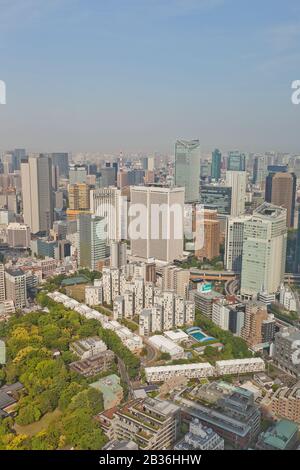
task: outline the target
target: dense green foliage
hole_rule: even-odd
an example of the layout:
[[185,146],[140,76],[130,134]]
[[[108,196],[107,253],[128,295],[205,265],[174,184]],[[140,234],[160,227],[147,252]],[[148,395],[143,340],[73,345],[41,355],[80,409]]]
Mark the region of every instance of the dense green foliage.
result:
[[[38,297],[42,305],[47,307],[47,311],[39,311],[12,318],[7,322],[0,325],[0,337],[5,339],[6,343],[8,360],[6,366],[0,369],[0,382],[5,383],[12,383],[18,380],[24,385],[25,389],[21,394],[16,410],[16,415],[14,419],[8,418],[0,420],[0,449],[52,449],[73,447],[79,449],[100,449],[106,441],[102,431],[92,417],[103,410],[103,398],[100,392],[88,386],[88,381],[70,370],[66,365],[74,359],[69,349],[70,342],[97,333],[99,328],[99,322],[92,320],[86,320],[75,312],[67,309],[51,301],[43,294]],[[57,411],[58,417],[49,426],[30,437],[24,427],[24,434],[17,428],[17,435],[15,425],[26,426],[32,423],[37,423],[43,416]],[[53,357],[53,350],[58,350],[62,353],[57,358]]]
[[209,335],[217,339],[225,345],[223,351],[219,352],[214,348],[208,345],[205,349],[205,353],[210,359],[223,360],[235,358],[234,359],[251,357],[252,355],[251,350],[250,352],[246,343],[242,338],[235,336],[229,331],[225,331],[220,328],[216,325],[210,320],[198,311],[196,311],[196,316],[195,325],[200,327]]

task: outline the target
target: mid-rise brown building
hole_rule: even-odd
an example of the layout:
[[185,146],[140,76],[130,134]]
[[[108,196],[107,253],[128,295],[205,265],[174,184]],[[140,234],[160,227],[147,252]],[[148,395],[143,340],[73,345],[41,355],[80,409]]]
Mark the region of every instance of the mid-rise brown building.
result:
[[259,302],[255,301],[249,301],[246,305],[244,320],[244,325],[242,329],[241,334],[242,338],[246,341],[249,346],[254,346],[263,342],[262,326],[264,321],[268,319],[267,307],[263,304]]
[[220,222],[217,217],[217,211],[205,209],[204,214],[203,226],[201,223],[197,228],[197,230],[203,230],[203,247],[200,249],[195,251],[195,256],[202,259],[212,260],[220,255]]

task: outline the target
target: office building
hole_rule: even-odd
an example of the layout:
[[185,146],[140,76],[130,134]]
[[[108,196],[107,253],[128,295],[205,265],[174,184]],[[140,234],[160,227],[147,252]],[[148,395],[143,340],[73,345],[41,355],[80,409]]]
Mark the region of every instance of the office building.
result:
[[199,201],[200,168],[200,145],[199,140],[186,141],[184,140],[178,140],[175,145],[175,182],[176,186],[185,188],[185,202],[195,202]]
[[24,223],[30,227],[32,233],[45,232],[49,232],[53,224],[53,206],[52,183],[52,176],[51,159],[42,154],[38,156],[30,156],[27,161],[21,161],[22,191]]
[[127,261],[127,256],[126,258],[127,250],[127,244],[126,242],[118,241],[112,241],[110,245],[110,264],[111,268],[121,268],[121,267],[126,265]]
[[53,167],[57,167],[59,171],[59,177],[68,178],[69,176],[69,158],[68,153],[60,152],[56,153],[52,153],[49,155],[52,161],[52,163]]
[[212,152],[211,175],[211,178],[217,181],[221,178],[221,172],[222,156],[221,152],[217,149]]
[[295,206],[296,196],[296,183],[297,181],[295,173],[279,172],[270,172],[266,179],[265,200],[270,203],[285,208],[287,212],[287,226],[290,228],[294,227]]
[[10,223],[7,227],[7,241],[9,246],[13,248],[27,249],[30,248],[31,239],[30,232],[30,227],[25,224],[15,223]]
[[168,262],[173,262],[173,260],[182,258],[183,254],[183,228],[184,206],[184,188],[179,188],[134,186],[130,188],[131,192],[130,220],[129,223],[132,255],[138,258],[145,259],[153,258],[157,260]]
[[200,192],[200,202],[204,205],[204,209],[217,210],[218,214],[227,215],[231,215],[232,193],[232,188],[223,185],[201,185]]
[[80,214],[78,223],[79,243],[79,266],[88,268],[92,270],[97,270],[99,265],[98,263],[102,260],[106,258],[107,251],[106,250],[106,239],[104,229],[104,218],[95,216],[90,214]]
[[246,159],[245,155],[237,151],[232,151],[228,153],[227,166],[227,170],[229,171],[233,171],[244,172],[246,169]]
[[247,179],[247,173],[244,171],[226,171],[226,185],[232,188],[231,201],[231,211],[230,215],[235,217],[244,214],[245,210],[246,191]]
[[84,210],[86,211],[90,209],[90,190],[88,185],[84,183],[77,183],[68,186],[69,209],[72,210],[79,211]]
[[107,239],[110,241],[119,241],[122,239],[127,239],[127,214],[126,212],[127,202],[122,195],[121,190],[113,187],[105,187],[103,188],[92,190],[90,194],[90,207],[93,214],[105,218],[106,222],[106,227]]
[[72,164],[69,168],[69,184],[72,185],[77,184],[81,184],[86,182],[87,173],[87,169],[86,166],[82,165]]
[[228,217],[226,220],[225,247],[225,254],[224,258],[225,269],[233,272],[240,273],[242,268],[242,259],[244,236],[244,223],[251,218],[245,215],[244,217]]
[[287,237],[286,216],[286,209],[266,203],[257,208],[254,212],[251,218],[244,223],[244,236],[241,281],[241,294],[248,297],[257,296],[259,292],[264,291],[269,294],[277,292],[284,279]]

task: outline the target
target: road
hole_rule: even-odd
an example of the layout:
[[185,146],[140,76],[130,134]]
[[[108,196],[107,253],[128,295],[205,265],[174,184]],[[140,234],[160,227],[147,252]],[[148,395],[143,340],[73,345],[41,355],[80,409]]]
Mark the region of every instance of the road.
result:
[[128,399],[133,398],[133,390],[131,382],[129,377],[124,363],[123,360],[118,357],[118,367],[122,381],[127,384],[128,390]]
[[234,280],[230,280],[226,282],[225,287],[225,291],[226,295],[234,295],[238,292],[239,288],[239,280],[235,279]]

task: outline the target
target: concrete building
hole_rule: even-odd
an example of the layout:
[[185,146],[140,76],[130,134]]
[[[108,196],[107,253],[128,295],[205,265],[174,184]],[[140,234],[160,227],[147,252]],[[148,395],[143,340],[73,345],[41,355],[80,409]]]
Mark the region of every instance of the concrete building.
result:
[[19,269],[7,269],[5,272],[5,284],[6,300],[12,300],[16,309],[21,309],[27,306],[27,301],[26,275],[26,273]]
[[286,216],[286,209],[266,203],[264,203],[254,211],[253,216],[244,225],[244,232],[243,253],[241,279],[241,295],[248,297],[255,297],[263,290],[269,294],[274,293],[278,290],[284,279],[287,237]]
[[148,382],[164,382],[174,377],[178,377],[180,376],[188,378],[186,379],[209,377],[213,377],[215,373],[215,369],[211,364],[207,363],[197,363],[193,364],[173,365],[150,367],[145,367],[146,378]]
[[247,358],[245,359],[236,359],[230,360],[216,361],[215,372],[217,376],[237,374],[250,373],[257,372],[261,372],[265,370],[265,362],[260,358]]
[[138,258],[143,259],[153,258],[160,261],[172,262],[176,259],[181,259],[183,255],[183,228],[184,206],[184,188],[178,187],[178,188],[134,186],[130,188],[131,199],[129,224],[132,255]]
[[179,359],[184,357],[184,349],[181,347],[177,345],[165,337],[161,335],[155,335],[151,337],[149,339],[150,344],[161,351],[161,352],[169,354],[172,359]]
[[148,450],[160,450],[172,448],[178,437],[180,420],[180,408],[170,402],[157,399],[146,398],[144,399],[138,399],[131,401],[115,412],[112,422],[112,433],[115,439],[122,439],[131,440],[137,443],[139,449]]
[[92,286],[87,286],[85,289],[85,303],[90,306],[94,306],[101,305],[103,302],[103,295],[102,282],[101,284]]
[[300,335],[300,331],[296,328],[283,328],[282,330],[275,334],[275,340],[273,354],[273,360],[276,365],[283,370],[294,377],[300,380],[300,364],[299,353]]
[[185,188],[185,202],[195,202],[199,201],[200,168],[200,162],[201,158],[200,149],[200,144],[199,140],[185,141],[187,140],[177,140],[175,146],[175,182],[176,186]]
[[225,269],[233,272],[240,273],[242,268],[242,259],[244,236],[244,223],[251,218],[248,216],[244,216],[242,217],[228,217],[226,221],[225,246],[225,260],[224,258]]
[[78,223],[79,243],[79,266],[93,270],[97,270],[100,261],[105,259],[107,254],[105,232],[104,230],[105,222],[103,217],[99,217],[89,214],[80,214]]
[[120,383],[120,379],[117,375],[113,374],[100,379],[95,383],[90,384],[91,387],[101,392],[103,396],[104,411],[110,409],[120,404],[123,398],[123,389]]
[[300,424],[300,381],[291,387],[281,387],[274,392],[270,390],[262,402],[262,406],[267,409],[266,410],[274,415],[290,420],[296,423]]
[[13,248],[17,248],[26,249],[30,248],[31,237],[30,234],[30,227],[25,224],[17,223],[10,223],[7,227],[7,241],[9,246]]
[[285,420],[280,420],[269,428],[264,432],[259,435],[258,441],[256,445],[256,449],[261,450],[275,450],[279,451],[288,450],[295,450],[298,443],[299,443],[298,434],[299,430],[297,425],[293,422]]
[[115,355],[111,350],[107,350],[98,354],[82,360],[73,362],[69,364],[70,369],[85,377],[91,377],[108,370],[113,366],[115,359]]
[[193,419],[189,425],[189,432],[185,434],[184,438],[180,441],[174,446],[174,450],[182,451],[197,450],[224,450],[224,439],[211,429],[201,424],[198,419]]
[[24,223],[30,227],[32,233],[45,232],[49,232],[53,224],[53,208],[52,185],[52,174],[51,159],[45,155],[42,154],[38,156],[30,156],[27,161],[21,161],[22,192],[23,200],[23,211]]
[[287,310],[296,312],[297,308],[295,296],[292,290],[288,287],[283,284],[282,284],[280,288],[280,302],[284,307]]
[[4,302],[6,298],[5,285],[5,271],[4,266],[1,262],[0,265],[0,303],[2,303]]
[[69,208],[70,210],[81,211],[81,210],[86,211],[90,209],[90,190],[89,186],[85,183],[79,183],[73,184],[68,186],[68,190]]
[[220,222],[217,216],[218,215],[216,210],[205,209],[204,212],[203,226],[204,234],[203,247],[200,249],[195,251],[195,256],[202,259],[212,260],[220,255]]
[[112,241],[110,244],[110,267],[113,268],[120,268],[125,265],[126,265],[127,261],[126,252],[127,254],[127,244],[126,242],[118,241]]
[[244,214],[245,210],[246,191],[247,181],[247,173],[244,171],[226,171],[226,182],[227,186],[232,188],[231,207],[231,214],[229,215],[236,217]]
[[180,268],[174,265],[167,265],[162,268],[162,290],[173,290],[174,292],[182,297],[187,298],[189,288],[190,274],[189,270]]
[[249,346],[255,346],[259,344],[263,343],[263,339],[262,330],[263,321],[268,320],[268,314],[267,307],[263,304],[257,301],[250,301],[252,302],[247,302],[245,310],[244,323],[241,334],[242,338],[246,341]]
[[126,206],[127,202],[122,195],[122,191],[114,187],[103,187],[91,191],[90,196],[90,207],[92,212],[96,215],[105,218],[106,224],[106,233],[108,241],[120,241],[123,239],[127,239],[127,217]]
[[280,206],[286,209],[287,225],[290,229],[294,227],[294,223],[297,179],[295,173],[281,172],[270,172],[266,179],[265,199],[266,201],[275,205]]
[[70,351],[79,356],[81,360],[87,359],[98,355],[108,349],[105,344],[99,337],[95,336],[94,337],[90,337],[76,341],[70,344]]

